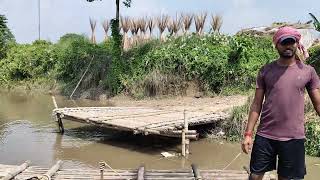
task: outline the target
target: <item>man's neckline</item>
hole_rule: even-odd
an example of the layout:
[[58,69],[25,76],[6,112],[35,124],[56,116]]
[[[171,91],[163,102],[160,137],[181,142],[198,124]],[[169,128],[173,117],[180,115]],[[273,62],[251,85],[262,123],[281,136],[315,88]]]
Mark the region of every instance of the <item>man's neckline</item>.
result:
[[279,63],[279,59],[275,61],[275,64],[280,67],[288,68],[296,66],[298,64],[297,60],[295,61],[296,62],[290,65],[284,65]]

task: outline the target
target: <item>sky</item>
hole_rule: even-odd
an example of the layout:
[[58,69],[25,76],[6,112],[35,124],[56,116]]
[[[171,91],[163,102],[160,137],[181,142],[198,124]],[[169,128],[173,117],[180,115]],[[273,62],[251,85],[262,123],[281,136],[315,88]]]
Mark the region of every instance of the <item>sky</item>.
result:
[[[161,14],[167,14],[173,17],[178,13],[197,13],[206,12],[209,14],[218,14],[223,16],[223,24],[221,30],[222,33],[233,34],[242,29],[246,28],[271,25],[274,22],[305,22],[311,19],[308,13],[311,12],[320,18],[320,0],[217,0],[132,0],[132,6],[128,8],[121,4],[120,12],[122,16],[138,17],[151,16],[158,16]],[[101,24],[105,19],[112,19],[115,15],[115,0],[103,0],[90,3],[85,0],[40,0],[41,29],[40,33],[42,39],[56,42],[63,35],[67,33],[75,33],[87,35],[91,35],[89,17],[97,21],[96,35],[97,41],[102,41],[104,34]],[[0,14],[4,14],[8,20],[8,24],[18,43],[31,43],[38,38],[38,0],[0,0]],[[207,18],[207,26],[211,18]]]

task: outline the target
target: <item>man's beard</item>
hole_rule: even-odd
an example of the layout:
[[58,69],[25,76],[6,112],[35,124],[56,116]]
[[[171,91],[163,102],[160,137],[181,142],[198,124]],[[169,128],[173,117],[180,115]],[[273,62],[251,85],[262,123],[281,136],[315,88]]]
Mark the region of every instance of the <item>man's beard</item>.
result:
[[296,53],[296,49],[287,49],[284,51],[278,51],[281,58],[285,59],[289,59],[295,56]]

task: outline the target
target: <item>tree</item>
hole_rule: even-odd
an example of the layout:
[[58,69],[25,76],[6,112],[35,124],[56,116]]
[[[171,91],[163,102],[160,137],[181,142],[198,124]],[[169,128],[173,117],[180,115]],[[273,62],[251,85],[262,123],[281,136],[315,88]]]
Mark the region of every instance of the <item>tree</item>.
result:
[[14,42],[14,37],[10,30],[7,26],[7,20],[5,16],[4,15],[0,15],[0,59],[4,58],[6,55],[7,49],[8,51],[8,47],[10,43],[10,42]]
[[312,17],[314,26],[316,30],[320,32],[320,23],[316,17],[311,13],[308,14]]
[[[108,77],[107,81],[110,86],[109,88],[113,91],[111,92],[117,93],[120,89],[119,90],[120,84],[120,75],[126,71],[126,63],[121,59],[122,47],[121,48],[122,41],[122,37],[120,33],[120,4],[120,0],[116,0],[116,18],[111,20],[110,22],[111,26],[112,46],[112,56],[113,56],[111,65],[111,71]],[[131,0],[123,0],[123,4],[127,7],[131,7]],[[89,2],[98,1],[96,0],[86,0]]]

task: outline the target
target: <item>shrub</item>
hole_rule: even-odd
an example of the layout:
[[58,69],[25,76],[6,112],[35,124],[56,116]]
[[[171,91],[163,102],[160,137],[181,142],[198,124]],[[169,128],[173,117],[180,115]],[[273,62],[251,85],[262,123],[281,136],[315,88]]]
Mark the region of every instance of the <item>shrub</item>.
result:
[[258,37],[243,35],[241,36],[235,36],[230,43],[230,45],[233,51],[230,54],[229,60],[230,60],[228,69],[228,80],[231,84],[235,84],[238,86],[243,86],[251,89],[253,84],[254,85],[257,74],[259,69],[264,65],[272,61],[277,58],[277,54],[273,47],[271,37]]
[[68,34],[63,36],[55,46],[54,51],[54,58],[56,62],[55,67],[55,74],[58,80],[66,84],[65,90],[71,90],[68,88],[73,88],[80,79],[83,74],[91,62],[89,69],[84,79],[81,84],[81,88],[87,89],[93,87],[97,87],[105,79],[111,60],[110,50],[107,48],[109,47],[107,43],[97,44],[99,45],[93,44],[85,37],[81,35],[72,34]]
[[311,47],[309,50],[310,57],[306,62],[314,67],[318,74],[320,73],[320,45],[316,45],[316,46]]
[[320,125],[319,118],[318,120],[310,121],[309,120],[306,124],[306,140],[305,144],[306,148],[306,152],[307,154],[312,156],[316,156],[320,157]]
[[3,79],[10,80],[21,80],[36,79],[42,77],[46,77],[50,76],[50,73],[54,64],[52,56],[52,52],[53,46],[50,42],[42,41],[36,41],[31,44],[25,44],[19,45],[17,44],[11,47],[7,54],[7,56],[4,60],[0,61],[0,66],[1,72]]
[[[201,36],[194,35],[169,38],[167,42],[156,45],[151,43],[132,50],[129,60],[130,70],[127,75],[123,76],[122,81],[124,86],[127,91],[148,95],[144,92],[136,92],[139,90],[144,91],[143,85],[145,80],[154,72],[159,72],[156,74],[168,75],[177,77],[175,83],[180,87],[174,88],[183,92],[183,88],[187,88],[187,86],[181,86],[183,82],[192,81],[197,82],[200,90],[218,93],[224,88],[230,86],[240,86],[247,89],[252,87],[255,82],[256,75],[260,67],[276,58],[276,53],[273,48],[271,38],[265,37],[239,36],[233,37],[223,35],[211,34],[213,35]],[[173,81],[167,81],[161,85],[168,88]],[[143,49],[142,53],[136,53]],[[165,93],[170,91],[161,91]]]

